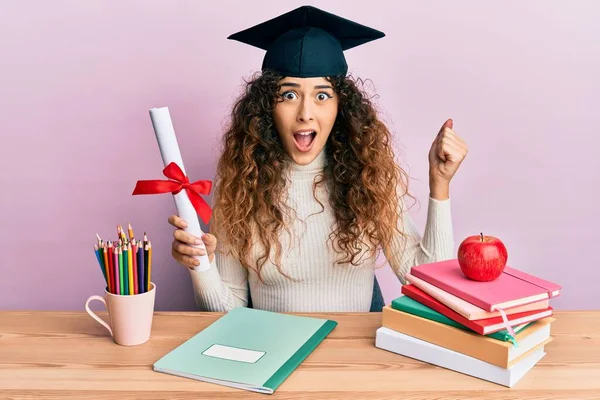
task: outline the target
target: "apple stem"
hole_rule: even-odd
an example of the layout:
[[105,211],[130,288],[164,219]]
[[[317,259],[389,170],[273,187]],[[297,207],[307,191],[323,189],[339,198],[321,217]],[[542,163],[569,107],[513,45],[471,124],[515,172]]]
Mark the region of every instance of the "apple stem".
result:
[[483,238],[483,234],[481,233],[480,232],[481,238],[482,243],[484,241]]

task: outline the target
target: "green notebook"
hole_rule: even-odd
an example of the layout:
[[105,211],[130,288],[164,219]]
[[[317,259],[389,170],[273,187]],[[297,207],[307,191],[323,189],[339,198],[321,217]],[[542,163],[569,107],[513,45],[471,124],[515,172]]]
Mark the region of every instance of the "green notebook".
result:
[[[465,326],[428,307],[425,305],[405,295],[402,295],[392,301],[391,306],[394,309],[435,321],[465,330],[472,331],[472,330]],[[485,336],[502,341],[511,341],[511,337],[507,330],[502,330]],[[532,323],[530,322],[513,327],[513,329],[516,333],[524,329]]]
[[231,310],[209,326],[154,363],[155,371],[256,392],[271,394],[321,342],[337,325],[336,321],[316,318],[284,314],[243,307],[238,307]]

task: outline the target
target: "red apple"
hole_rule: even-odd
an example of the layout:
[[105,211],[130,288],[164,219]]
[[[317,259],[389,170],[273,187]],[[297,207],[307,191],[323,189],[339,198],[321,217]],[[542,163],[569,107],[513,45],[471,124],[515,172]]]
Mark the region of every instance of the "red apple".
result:
[[463,240],[458,249],[458,262],[463,273],[467,277],[473,280],[485,282],[494,280],[500,276],[506,266],[507,260],[507,251],[505,246],[501,240],[493,236],[484,236],[482,233],[479,235],[470,236]]

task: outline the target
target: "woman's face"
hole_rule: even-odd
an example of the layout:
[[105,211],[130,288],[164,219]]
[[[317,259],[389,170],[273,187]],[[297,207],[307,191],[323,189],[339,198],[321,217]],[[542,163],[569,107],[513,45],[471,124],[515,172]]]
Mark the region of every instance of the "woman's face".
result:
[[331,84],[324,78],[298,78],[286,77],[279,82],[281,86],[279,92],[281,99],[277,104],[274,113],[275,125],[284,147],[290,158],[299,165],[306,165],[313,161],[323,148],[330,134],[338,113],[338,100]]

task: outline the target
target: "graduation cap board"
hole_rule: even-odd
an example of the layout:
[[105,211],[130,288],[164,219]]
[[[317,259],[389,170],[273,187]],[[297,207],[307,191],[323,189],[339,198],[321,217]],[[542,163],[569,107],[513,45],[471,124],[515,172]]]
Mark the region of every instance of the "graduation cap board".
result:
[[291,11],[229,36],[228,39],[235,40],[266,50],[261,70],[272,69],[286,76],[297,77],[322,77],[338,75],[346,75],[348,68],[343,51],[383,37],[384,33],[377,30],[327,12],[311,6],[303,6]]

